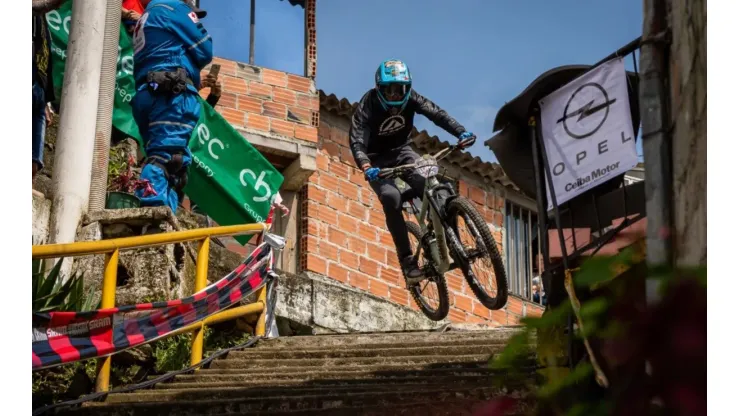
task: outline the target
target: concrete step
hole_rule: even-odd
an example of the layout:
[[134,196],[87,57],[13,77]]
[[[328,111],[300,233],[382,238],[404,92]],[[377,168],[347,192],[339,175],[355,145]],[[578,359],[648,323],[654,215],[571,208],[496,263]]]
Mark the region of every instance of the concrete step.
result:
[[412,365],[447,363],[475,362],[485,363],[494,355],[489,353],[451,356],[447,355],[432,355],[418,356],[414,355],[385,357],[360,357],[338,358],[296,359],[286,359],[282,360],[266,359],[242,360],[217,360],[211,363],[211,369],[260,369],[302,367],[327,367],[381,365],[397,365],[401,364]]
[[[249,412],[250,416],[333,416],[386,416],[390,415],[413,416],[471,416],[482,407],[489,403],[489,400],[471,399],[449,399],[444,401],[435,400],[434,402],[415,400],[394,404],[391,411],[387,405],[379,405],[345,406],[336,408],[307,410],[301,409],[297,410],[257,412]],[[530,415],[535,404],[533,400],[522,399],[507,415],[512,416]],[[235,413],[219,413],[211,416],[233,416]]]
[[475,345],[453,345],[443,346],[431,345],[421,347],[412,345],[384,348],[367,348],[361,345],[354,348],[333,349],[329,348],[317,349],[274,349],[254,350],[250,349],[230,352],[227,359],[231,361],[268,359],[273,360],[308,359],[337,358],[352,358],[424,356],[459,355],[492,354],[501,351],[506,345],[502,342],[494,343],[490,343]]
[[508,339],[519,332],[520,328],[498,328],[490,331],[467,331],[361,334],[288,337],[259,341],[255,348],[230,352],[226,357],[212,362],[209,368],[187,375],[180,375],[170,382],[160,383],[152,388],[124,394],[111,394],[102,402],[87,403],[82,407],[59,414],[115,416],[158,415],[197,415],[220,416],[240,414],[265,415],[470,415],[475,406],[503,394],[519,396],[531,401],[529,381],[535,378],[535,360],[515,372],[488,369],[489,360],[502,351]]
[[[244,372],[238,373],[206,372],[205,370],[192,375],[184,375],[178,376],[170,383],[163,384],[188,383],[215,383],[232,382],[236,383],[254,381],[260,383],[323,380],[357,380],[376,379],[390,382],[397,378],[412,377],[444,377],[477,375],[486,376],[497,376],[504,372],[479,366],[463,367],[459,366],[444,368],[409,368],[405,366],[373,368],[364,367],[360,369],[348,370],[343,369],[318,371],[314,368],[309,368],[303,371],[279,373],[275,374],[271,372],[255,373]],[[535,371],[533,367],[525,370],[526,371]]]
[[427,386],[421,389],[410,386],[402,388],[390,388],[383,390],[348,392],[331,388],[321,394],[303,395],[280,395],[252,397],[237,394],[223,397],[200,400],[194,400],[192,391],[188,390],[180,396],[169,396],[170,402],[161,402],[162,396],[156,397],[154,401],[135,400],[89,404],[77,410],[74,414],[97,415],[125,415],[129,416],[144,415],[172,415],[185,416],[227,414],[252,414],[256,412],[297,411],[297,413],[313,410],[330,409],[338,410],[348,407],[363,408],[369,406],[386,407],[386,414],[397,414],[389,410],[410,401],[429,404],[432,409],[449,400],[465,400],[474,401],[489,400],[503,393],[491,387],[475,387],[463,385],[433,387]]
[[[339,386],[335,385],[295,386],[245,385],[217,386],[213,387],[205,384],[196,389],[156,389],[141,390],[129,393],[110,394],[106,400],[107,403],[124,403],[154,401],[201,400],[239,398],[252,398],[260,400],[277,400],[292,397],[317,396],[331,394],[341,394],[347,396],[353,394],[360,394],[374,392],[390,392],[408,389],[418,391],[442,389],[450,387],[449,380],[434,382],[411,382],[401,385],[394,383],[383,383],[348,385]],[[480,387],[487,384],[481,377],[474,377],[464,382],[454,382],[454,389],[466,389]]]
[[[280,376],[284,375],[317,374],[327,372],[343,372],[352,373],[368,371],[373,372],[408,370],[445,369],[456,369],[485,368],[489,365],[487,361],[464,361],[460,362],[426,362],[408,364],[403,362],[399,363],[383,363],[372,365],[344,367],[318,367],[311,365],[277,368],[257,368],[253,367],[237,368],[219,368],[201,369],[194,374],[203,375],[222,375],[229,376],[234,375],[250,377],[266,377],[271,375]],[[187,375],[177,376],[178,377],[187,377]],[[149,378],[154,378],[158,376],[153,376]]]
[[155,390],[175,390],[198,389],[227,388],[242,388],[263,387],[267,388],[286,387],[293,387],[297,388],[310,387],[345,386],[374,386],[379,385],[388,386],[392,384],[398,386],[413,384],[430,384],[476,383],[483,385],[495,379],[505,381],[512,378],[500,373],[496,374],[439,375],[428,375],[400,376],[391,378],[381,377],[318,379],[295,379],[271,380],[259,379],[238,381],[234,380],[212,381],[196,380],[192,382],[184,382],[162,383],[156,385]]
[[266,348],[301,347],[308,348],[320,348],[347,345],[370,344],[390,344],[447,341],[456,341],[460,345],[464,345],[466,340],[485,339],[493,339],[506,340],[515,334],[521,332],[521,327],[502,327],[496,329],[481,331],[464,331],[430,332],[426,331],[373,333],[318,335],[281,337],[259,341],[256,346],[257,349]]
[[[423,338],[393,342],[371,343],[343,344],[321,346],[297,344],[288,346],[280,345],[274,345],[267,348],[264,344],[259,348],[255,347],[242,350],[238,352],[248,352],[256,354],[265,353],[269,351],[273,352],[294,351],[339,351],[361,349],[366,350],[370,350],[394,348],[410,348],[443,347],[476,346],[483,345],[504,346],[509,338],[499,338],[479,337],[481,338],[459,339],[446,339],[428,340]],[[263,342],[272,342],[270,341],[260,341]]]

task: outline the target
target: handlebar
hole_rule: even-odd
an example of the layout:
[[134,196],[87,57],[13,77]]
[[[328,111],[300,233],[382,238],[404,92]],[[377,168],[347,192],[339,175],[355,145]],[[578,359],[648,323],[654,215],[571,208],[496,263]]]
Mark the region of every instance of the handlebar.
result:
[[[457,144],[451,145],[441,150],[436,154],[431,157],[436,161],[442,160],[455,150],[460,150],[472,145],[476,138],[472,136],[472,138],[460,141]],[[378,176],[378,178],[383,179],[389,178],[400,174],[403,172],[416,167],[414,163],[410,164],[402,165],[396,167],[380,169]]]

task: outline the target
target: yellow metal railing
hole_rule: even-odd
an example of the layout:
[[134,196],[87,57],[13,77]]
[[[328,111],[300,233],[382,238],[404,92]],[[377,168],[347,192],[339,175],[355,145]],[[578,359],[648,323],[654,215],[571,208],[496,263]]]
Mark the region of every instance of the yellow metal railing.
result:
[[[97,241],[62,244],[38,245],[32,246],[32,259],[42,259],[100,254],[106,255],[102,289],[101,308],[111,308],[115,306],[117,271],[120,251],[168,244],[198,241],[199,245],[197,254],[194,293],[206,288],[207,282],[210,240],[214,237],[257,234],[265,232],[268,228],[264,223],[214,227]],[[264,286],[258,293],[258,302],[219,312],[201,321],[175,331],[167,336],[172,336],[189,332],[193,333],[191,353],[191,366],[201,362],[203,353],[203,332],[205,326],[256,313],[260,313],[255,330],[255,335],[262,336],[265,332],[266,290]],[[111,356],[99,360],[96,381],[96,392],[109,391]]]

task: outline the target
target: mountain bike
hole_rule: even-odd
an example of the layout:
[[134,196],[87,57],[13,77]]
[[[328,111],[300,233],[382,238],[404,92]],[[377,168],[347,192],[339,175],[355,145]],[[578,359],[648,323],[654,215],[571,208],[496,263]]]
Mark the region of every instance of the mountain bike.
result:
[[[495,310],[502,308],[507,302],[508,288],[504,266],[497,245],[485,220],[470,200],[458,195],[450,184],[441,182],[438,178],[439,168],[438,162],[454,151],[472,145],[473,138],[448,147],[433,155],[424,155],[414,163],[380,170],[378,177],[384,179],[396,179],[411,171],[415,171],[426,179],[424,194],[420,200],[408,186],[401,192],[405,208],[415,217],[416,221],[405,221],[408,231],[418,243],[414,251],[414,259],[418,262],[422,258],[424,279],[416,283],[407,284],[407,288],[423,313],[430,319],[436,321],[444,319],[449,311],[449,296],[445,274],[459,268],[476,298],[488,309]],[[429,293],[439,297],[435,307],[423,294],[432,283],[437,288]],[[485,265],[487,261],[491,263],[492,271],[475,273],[474,265],[480,262]],[[468,239],[460,237],[464,227],[469,233]],[[482,282],[489,283],[486,287]]]

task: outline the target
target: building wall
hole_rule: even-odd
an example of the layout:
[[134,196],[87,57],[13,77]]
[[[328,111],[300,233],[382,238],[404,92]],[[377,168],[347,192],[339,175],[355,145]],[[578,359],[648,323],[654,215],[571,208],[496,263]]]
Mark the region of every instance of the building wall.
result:
[[[318,134],[317,172],[311,176],[301,195],[301,222],[300,261],[302,270],[318,273],[413,309],[418,309],[405,286],[391,236],[387,231],[381,205],[352,158],[348,143],[349,119],[322,110]],[[491,312],[479,303],[459,272],[447,273],[451,308],[448,316],[453,322],[480,323],[495,325],[516,324],[523,315],[541,315],[542,307],[510,295],[506,309]],[[501,252],[504,200],[500,193],[475,183],[475,179],[458,176],[459,193],[473,201],[490,226]]]
[[[314,81],[306,77],[214,57],[213,62],[221,65],[219,76],[222,84],[222,95],[215,109],[235,127],[257,132],[268,132],[289,138],[293,138],[315,143],[317,139],[319,116],[319,100]],[[200,94],[205,98],[211,89],[203,89]],[[210,64],[201,72],[204,78],[210,69]]]

